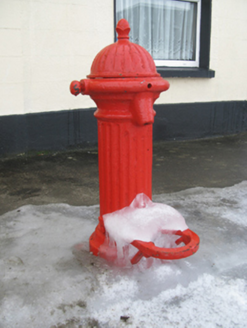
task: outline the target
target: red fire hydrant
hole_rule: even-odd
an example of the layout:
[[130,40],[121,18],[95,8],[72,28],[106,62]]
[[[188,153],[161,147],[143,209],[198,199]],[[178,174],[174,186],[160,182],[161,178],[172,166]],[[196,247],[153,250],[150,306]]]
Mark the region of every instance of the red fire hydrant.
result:
[[[111,249],[105,242],[105,228],[102,216],[130,205],[137,194],[144,193],[151,199],[152,195],[152,131],[155,113],[153,109],[153,103],[159,96],[161,92],[166,91],[170,84],[157,73],[154,61],[149,53],[142,47],[129,41],[130,26],[125,19],[121,19],[117,25],[118,41],[106,47],[98,53],[91,66],[91,72],[87,79],[72,82],[70,88],[72,95],[84,94],[90,96],[98,106],[94,114],[98,121],[98,151],[99,173],[100,209],[99,223],[90,239],[90,250],[95,256],[99,255],[108,259],[111,257]],[[142,256],[153,256],[162,258],[156,248],[153,253],[160,256],[152,255],[152,248],[149,244],[145,253],[145,244],[151,243],[139,243],[133,245],[139,249],[138,255],[132,263],[136,263]],[[191,246],[194,236],[190,229],[187,234],[180,234],[183,242],[190,248],[188,256],[194,253],[198,249],[199,237]],[[165,258],[172,258],[172,253],[167,257],[167,252]]]

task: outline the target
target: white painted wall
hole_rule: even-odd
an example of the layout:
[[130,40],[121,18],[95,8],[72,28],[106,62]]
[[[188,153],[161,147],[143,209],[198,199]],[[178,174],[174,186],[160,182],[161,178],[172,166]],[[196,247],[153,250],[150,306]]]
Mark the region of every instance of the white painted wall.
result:
[[76,98],[69,93],[69,84],[74,79],[80,79],[89,73],[92,60],[101,49],[113,41],[113,0],[107,0],[0,0],[0,115],[18,114],[86,107],[95,107],[94,103],[87,97]]
[[[72,80],[84,78],[90,71],[91,64],[96,54],[104,47],[113,42],[113,0],[0,0],[0,115],[21,114],[48,111],[56,111],[66,109],[95,107],[94,103],[86,96],[73,97],[69,92],[69,85]],[[173,103],[234,100],[247,100],[246,78],[247,74],[247,22],[246,18],[247,6],[247,0],[213,0],[211,51],[211,68],[216,71],[216,77],[212,79],[184,78],[178,78],[168,79],[172,87],[158,99],[156,103]]]

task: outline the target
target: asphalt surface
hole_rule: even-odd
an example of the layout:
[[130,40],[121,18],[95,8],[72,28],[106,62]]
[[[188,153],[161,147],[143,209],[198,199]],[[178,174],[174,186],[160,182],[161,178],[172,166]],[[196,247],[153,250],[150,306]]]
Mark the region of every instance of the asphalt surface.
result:
[[[97,148],[94,149],[79,150],[64,152],[42,152],[30,154],[22,154],[12,157],[0,158],[0,215],[26,204],[40,205],[54,203],[65,203],[77,206],[99,204],[98,179],[98,157]],[[184,141],[174,141],[155,143],[153,153],[153,194],[169,193],[195,187],[224,187],[231,186],[247,179],[247,133],[238,135],[204,140]]]

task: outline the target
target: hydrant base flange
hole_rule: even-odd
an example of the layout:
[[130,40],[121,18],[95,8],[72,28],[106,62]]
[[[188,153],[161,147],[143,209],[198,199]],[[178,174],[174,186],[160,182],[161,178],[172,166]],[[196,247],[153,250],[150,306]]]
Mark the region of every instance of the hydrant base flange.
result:
[[[148,258],[151,257],[163,260],[173,260],[185,258],[190,256],[197,252],[198,248],[199,250],[200,239],[198,235],[189,229],[182,231],[162,231],[163,234],[176,235],[181,237],[174,242],[178,245],[184,242],[184,246],[173,248],[166,248],[158,247],[152,242],[145,242],[138,240],[134,240],[131,244],[139,250],[131,260],[131,264],[136,264],[144,257]],[[103,220],[100,216],[99,223],[95,230],[89,239],[90,251],[93,255],[102,257],[108,261],[114,262],[117,258],[117,246],[109,246],[109,240],[106,239],[106,235],[104,226],[102,224]]]

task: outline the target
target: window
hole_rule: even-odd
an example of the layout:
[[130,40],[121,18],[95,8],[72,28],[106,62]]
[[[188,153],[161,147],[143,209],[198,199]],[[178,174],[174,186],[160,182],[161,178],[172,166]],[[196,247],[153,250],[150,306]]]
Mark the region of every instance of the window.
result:
[[214,77],[214,71],[209,70],[210,29],[211,21],[211,0],[115,0],[115,24],[122,18],[128,19],[131,28],[130,37],[130,41],[139,44],[149,51],[155,62],[158,71],[163,76],[179,76],[210,77]]

